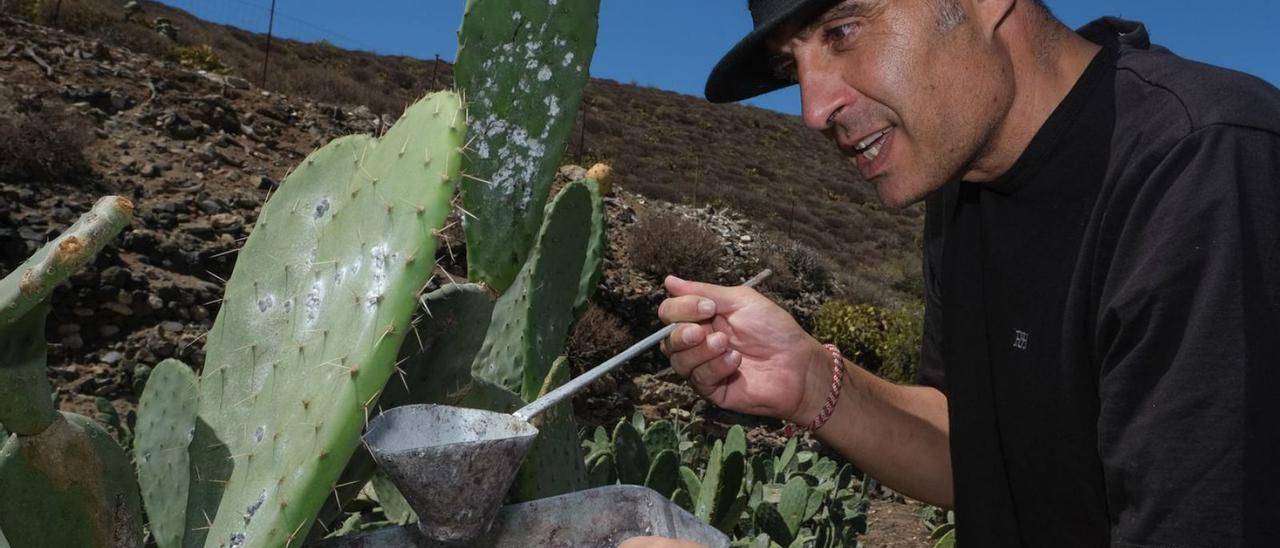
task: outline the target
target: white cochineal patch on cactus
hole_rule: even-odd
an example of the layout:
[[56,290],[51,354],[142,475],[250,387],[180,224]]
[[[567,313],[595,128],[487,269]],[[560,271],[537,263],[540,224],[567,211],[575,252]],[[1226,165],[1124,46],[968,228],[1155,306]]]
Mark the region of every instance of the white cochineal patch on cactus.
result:
[[[517,198],[519,208],[527,207],[532,198],[533,187],[529,183],[533,178],[546,152],[545,142],[550,130],[549,126],[544,126],[542,132],[535,137],[524,128],[490,114],[486,119],[477,122],[477,128],[488,140],[503,134],[507,138],[500,144],[496,153],[498,168],[491,178],[493,186],[508,196],[512,195],[517,186],[522,190]],[[493,154],[489,142],[480,142],[477,147],[477,156],[488,160]]]
[[330,209],[330,203],[328,198],[323,198],[318,201],[313,210],[313,219],[318,220],[322,218]]
[[387,289],[387,284],[389,276],[389,269],[398,257],[398,253],[388,252],[385,242],[371,248],[370,253],[372,258],[371,265],[371,286],[367,294],[366,303],[371,308],[375,307],[380,301]]
[[312,284],[304,299],[303,308],[307,325],[312,325],[319,319],[322,300],[324,292],[324,285],[322,279],[316,279]]
[[[498,116],[492,90],[501,89],[496,79],[502,67],[521,66],[528,72],[514,84],[522,94],[527,95],[533,92],[529,76],[540,82],[550,81],[553,75],[552,68],[540,58],[543,42],[538,38],[546,33],[548,22],[544,21],[537,29],[522,30],[518,33],[532,38],[516,43],[505,43],[498,47],[495,55],[480,64],[485,77],[475,101],[487,106],[488,116],[473,121],[473,133],[484,136],[474,144],[478,158],[487,160],[496,157],[500,166],[490,179],[494,187],[508,196],[512,195],[516,186],[522,187],[522,193],[516,197],[519,207],[526,207],[532,199],[531,182],[546,151],[546,141],[550,131],[549,124],[541,124],[541,130],[536,135],[530,130]],[[543,101],[549,111],[549,118],[554,118],[560,111],[558,100],[553,94]],[[568,43],[558,35],[551,38],[552,45],[562,46]],[[512,12],[512,20],[520,24],[526,17],[520,12]],[[567,67],[573,57],[571,52],[565,59],[563,66]]]
[[302,266],[303,270],[310,270],[316,262],[317,254],[318,250],[314,246],[307,251],[305,257],[304,262]]
[[334,266],[333,281],[335,286],[341,285],[345,280],[349,280],[359,273],[362,266],[362,262],[358,257],[346,265],[338,264]]

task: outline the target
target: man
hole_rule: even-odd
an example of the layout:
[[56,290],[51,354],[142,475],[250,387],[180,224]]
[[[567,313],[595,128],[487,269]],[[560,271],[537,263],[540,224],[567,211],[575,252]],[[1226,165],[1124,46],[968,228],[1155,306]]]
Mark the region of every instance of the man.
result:
[[679,326],[662,345],[673,366],[702,396],[725,408],[816,427],[815,436],[866,472],[908,496],[957,510],[958,538],[965,546],[1275,546],[1280,529],[1280,92],[1249,76],[1184,60],[1151,43],[1143,25],[1107,17],[1072,33],[1036,0],[750,0],[755,29],[718,64],[706,86],[710,101],[736,101],[793,83],[800,84],[804,122],[832,139],[888,206],[927,200],[925,262],[927,306],[919,386],[893,385],[845,361],[843,382],[833,383],[833,357],[781,309],[752,289],[716,286],[669,278],[659,316]]

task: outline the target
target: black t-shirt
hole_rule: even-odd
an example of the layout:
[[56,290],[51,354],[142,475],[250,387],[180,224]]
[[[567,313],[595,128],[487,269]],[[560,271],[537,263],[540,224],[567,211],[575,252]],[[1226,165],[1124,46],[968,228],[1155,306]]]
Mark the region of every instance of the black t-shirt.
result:
[[1184,60],[1151,43],[1142,25],[1110,18],[1093,22],[1078,32],[1103,48],[1008,173],[989,184],[953,182],[928,197],[925,254],[927,305],[920,382],[943,390],[948,396],[959,542],[968,547],[1280,546],[1280,91],[1250,76]]

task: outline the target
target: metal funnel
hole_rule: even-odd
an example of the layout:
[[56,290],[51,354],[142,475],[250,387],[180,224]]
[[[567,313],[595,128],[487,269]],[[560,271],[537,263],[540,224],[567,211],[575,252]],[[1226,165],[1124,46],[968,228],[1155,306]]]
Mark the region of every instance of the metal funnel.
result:
[[509,414],[428,404],[398,407],[384,412],[372,421],[364,441],[377,463],[399,489],[419,518],[419,527],[425,538],[437,546],[465,546],[488,529],[538,430],[526,421]]

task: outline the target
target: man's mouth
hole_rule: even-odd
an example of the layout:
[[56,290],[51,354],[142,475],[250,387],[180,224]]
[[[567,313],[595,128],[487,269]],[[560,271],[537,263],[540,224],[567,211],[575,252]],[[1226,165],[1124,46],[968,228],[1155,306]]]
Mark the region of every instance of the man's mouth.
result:
[[860,154],[867,160],[875,160],[879,153],[884,141],[884,136],[892,130],[892,125],[874,133],[866,137],[855,145],[854,150],[855,155]]

